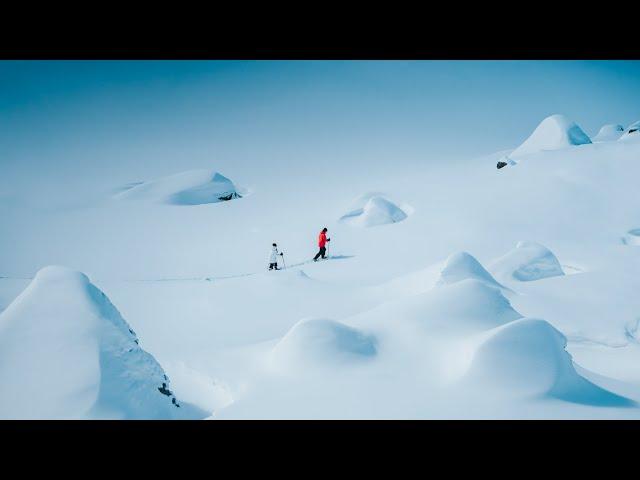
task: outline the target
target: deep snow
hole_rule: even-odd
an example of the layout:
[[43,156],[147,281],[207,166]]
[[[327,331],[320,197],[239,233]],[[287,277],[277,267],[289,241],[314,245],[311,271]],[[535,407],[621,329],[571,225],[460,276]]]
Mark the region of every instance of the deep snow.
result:
[[564,115],[556,114],[548,117],[543,120],[529,137],[517,148],[510,154],[511,158],[547,150],[554,150],[567,147],[592,143],[587,134],[574,122],[570,120]]
[[593,142],[613,141],[618,140],[625,130],[623,126],[619,124],[609,124],[602,126],[598,133],[592,138]]
[[8,308],[0,314],[0,377],[4,391],[0,398],[0,410],[2,418],[31,419],[66,418],[75,419],[161,419],[188,418],[194,415],[192,407],[180,405],[171,391],[168,377],[153,356],[143,350],[136,335],[106,296],[81,273],[62,267],[51,266],[40,270],[30,284]]
[[[576,125],[562,116],[545,119],[526,142],[508,156],[515,158],[506,169],[494,168],[501,153],[457,162],[373,162],[366,173],[339,158],[327,158],[323,169],[302,163],[283,174],[254,162],[238,166],[218,160],[212,164],[250,187],[252,195],[237,201],[209,203],[214,170],[167,177],[167,172],[150,171],[147,178],[165,179],[136,185],[112,198],[114,185],[100,184],[101,200],[77,199],[82,208],[32,208],[26,199],[0,205],[6,232],[2,239],[0,283],[0,381],[23,399],[21,406],[1,402],[0,417],[135,417],[142,413],[117,396],[104,403],[117,406],[114,412],[96,414],[101,367],[96,360],[105,350],[105,371],[153,372],[134,384],[151,395],[139,404],[147,415],[168,419],[173,411],[222,418],[640,418],[640,346],[638,339],[640,256],[640,199],[634,194],[640,167],[640,137],[631,132],[626,140],[591,142]],[[330,259],[313,264],[317,235],[324,225],[330,230]],[[276,242],[289,269],[267,273],[265,253]],[[53,263],[68,265],[87,274],[41,275],[29,286],[38,269]],[[172,406],[168,396],[150,394],[165,371],[181,409]],[[343,215],[368,219],[365,206],[371,204],[375,228],[355,228]],[[50,359],[52,365],[64,365],[70,375],[55,379],[42,365]],[[113,351],[123,345],[135,349],[135,362],[125,362]],[[124,319],[139,336],[144,352],[123,329]],[[374,192],[359,197],[350,207],[343,202],[361,192]],[[393,222],[396,209],[407,217]],[[28,347],[16,340],[26,335]],[[140,202],[123,201],[138,195]]]

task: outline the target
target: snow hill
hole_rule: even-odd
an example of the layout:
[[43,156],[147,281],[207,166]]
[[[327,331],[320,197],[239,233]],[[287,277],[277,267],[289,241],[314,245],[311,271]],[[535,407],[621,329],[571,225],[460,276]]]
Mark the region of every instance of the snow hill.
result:
[[0,315],[0,376],[3,393],[0,397],[0,417],[19,419],[83,418],[148,419],[169,419],[182,417],[180,404],[169,389],[170,381],[153,356],[141,349],[137,337],[106,296],[90,282],[85,275],[63,267],[47,267],[39,271],[28,287]]
[[488,332],[476,349],[467,377],[483,385],[505,390],[508,395],[546,396],[572,402],[589,405],[631,407],[635,406],[633,401],[601,388],[578,374],[574,367],[571,357],[565,350],[566,338],[546,321],[537,319],[525,318],[512,322]]
[[214,171],[201,169],[188,171],[151,181],[134,183],[127,186],[114,197],[118,199],[141,200],[159,202],[176,205],[197,205],[221,202],[241,197],[237,188],[231,180]]
[[355,204],[363,203],[363,205],[352,210],[341,217],[341,221],[353,226],[364,227],[369,227],[388,224],[395,223],[405,220],[408,216],[406,212],[390,200],[379,194],[363,195]]
[[623,126],[618,124],[609,124],[602,126],[597,135],[592,139],[594,143],[599,142],[609,141],[613,141],[618,140],[625,130]]
[[618,140],[623,140],[635,139],[640,138],[640,121],[637,121],[627,127],[622,135]]
[[525,242],[519,241],[515,248],[493,262],[490,266],[491,271],[499,278],[508,278],[523,281],[532,281],[554,276],[564,275],[561,265],[553,253],[545,247],[534,242]]
[[[213,172],[160,193],[147,186],[139,191],[144,202],[106,201],[90,203],[77,191],[66,192],[82,207],[37,209],[30,202],[42,195],[36,186],[11,202],[0,202],[3,234],[0,238],[0,418],[163,418],[262,419],[271,418],[466,419],[640,419],[640,349],[638,321],[640,313],[640,196],[636,195],[640,164],[640,138],[634,131],[624,140],[577,144],[571,123],[551,118],[535,135],[541,148],[516,158],[511,166],[496,170],[495,161],[505,153],[447,161],[428,149],[357,162],[352,152],[323,151],[301,163],[297,150],[268,163],[240,153],[218,161],[220,171],[237,172],[255,189],[250,201],[229,201],[225,205],[167,204],[165,199],[215,178]],[[378,196],[402,210],[410,219],[360,229],[365,205]],[[128,168],[109,179],[77,172],[86,189],[101,193],[134,174]],[[153,176],[162,177],[168,162],[177,172],[193,167],[183,158],[142,166]],[[315,263],[318,231],[327,226],[331,240],[329,258]],[[284,254],[287,270],[268,272],[269,248],[274,241]],[[90,274],[91,279],[66,269],[39,269],[52,263],[70,265]],[[123,317],[144,342],[141,351]],[[343,201],[368,191],[347,209]],[[340,221],[340,213],[360,210],[350,219]],[[15,168],[22,179],[32,174]]]
[[[473,409],[475,415],[484,416],[487,408],[479,398],[489,399],[491,415],[500,417],[514,415],[530,417],[532,413],[519,409],[531,399],[544,404],[547,412],[564,411],[568,408],[637,409],[635,401],[599,386],[577,372],[566,348],[566,338],[545,320],[525,318],[515,310],[499,288],[489,285],[490,274],[478,274],[477,261],[467,254],[455,254],[453,264],[474,264],[474,268],[458,269],[458,276],[447,276],[448,282],[423,293],[389,302],[340,322],[323,319],[306,319],[297,323],[271,348],[258,353],[264,364],[270,356],[273,369],[260,372],[254,382],[254,394],[242,396],[220,413],[220,418],[243,418],[248,414],[263,418],[306,418],[313,412],[313,418],[411,418],[418,411],[430,411],[430,416],[437,418],[450,416],[454,410],[459,415],[464,408]],[[495,405],[508,409],[496,414]]]
[[574,122],[570,120],[564,115],[556,114],[548,117],[543,120],[529,137],[517,148],[510,154],[511,158],[547,150],[555,150],[567,147],[592,143],[587,134]]

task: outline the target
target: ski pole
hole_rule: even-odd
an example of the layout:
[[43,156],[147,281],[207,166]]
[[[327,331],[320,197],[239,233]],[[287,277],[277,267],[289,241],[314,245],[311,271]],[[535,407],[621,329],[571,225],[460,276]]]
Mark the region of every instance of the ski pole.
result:
[[282,251],[280,254],[280,255],[282,259],[283,265],[283,270],[286,269],[286,264],[284,259],[284,255]]

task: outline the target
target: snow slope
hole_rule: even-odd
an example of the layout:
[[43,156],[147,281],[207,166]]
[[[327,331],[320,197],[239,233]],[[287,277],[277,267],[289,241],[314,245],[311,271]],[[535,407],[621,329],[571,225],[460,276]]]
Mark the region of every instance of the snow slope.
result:
[[608,124],[603,126],[602,126],[597,135],[593,137],[593,143],[597,142],[612,141],[618,140],[625,130],[623,126],[618,124]]
[[491,271],[499,278],[510,278],[522,281],[532,281],[554,276],[564,275],[561,265],[553,253],[545,247],[534,242],[521,242],[517,243],[516,247],[494,261],[490,266]]
[[19,419],[78,418],[168,419],[181,417],[180,405],[169,389],[169,380],[153,356],[141,349],[137,337],[105,295],[91,283],[85,275],[63,267],[46,267],[38,272],[34,279],[24,291],[0,316],[0,376],[4,392],[0,397],[0,417]]
[[637,121],[628,126],[624,131],[624,132],[619,138],[619,140],[624,141],[630,140],[632,139],[636,139],[640,137],[640,121]]
[[[111,201],[110,183],[86,177],[108,199],[73,209],[33,207],[34,192],[23,202],[0,203],[4,229],[0,244],[0,301],[2,324],[0,358],[34,366],[20,378],[3,366],[0,382],[26,392],[39,391],[40,382],[53,383],[37,352],[55,364],[75,358],[69,377],[59,377],[49,393],[59,400],[41,405],[25,392],[24,415],[56,418],[69,416],[94,418],[99,367],[95,359],[106,337],[90,329],[111,323],[87,295],[85,287],[72,288],[73,295],[53,296],[55,281],[31,296],[29,281],[41,267],[56,262],[87,272],[144,341],[144,347],[160,364],[167,375],[183,412],[189,402],[213,419],[232,418],[539,418],[640,419],[640,346],[638,339],[640,256],[640,197],[635,194],[640,167],[640,144],[631,133],[626,141],[587,142],[567,119],[545,119],[518,162],[497,171],[496,156],[443,161],[427,150],[415,153],[416,159],[368,159],[366,172],[336,151],[319,162],[282,159],[277,170],[254,159],[235,157],[216,163],[221,170],[252,185],[252,201],[167,205],[167,197],[210,181],[209,174],[175,188],[140,190],[141,202]],[[376,195],[393,203],[411,218],[374,228],[356,228],[338,218],[345,209],[343,200],[367,191],[349,211],[361,209]],[[330,259],[313,264],[317,234],[326,225],[331,236]],[[276,241],[289,269],[269,273],[265,252]],[[46,331],[42,304],[62,323],[49,337],[56,341],[50,345],[35,333]],[[17,324],[32,325],[29,348],[19,348]],[[122,399],[101,403],[118,405],[114,416],[134,416]],[[18,407],[3,402],[0,416],[11,417]],[[149,164],[149,177],[165,178],[163,169]],[[163,407],[154,403],[147,410],[165,419]],[[177,159],[174,172],[194,167]],[[381,191],[395,193],[404,203],[397,203]],[[134,175],[125,170],[119,175],[126,180]],[[67,321],[72,334],[61,334]]]
[[[406,219],[408,215],[404,210],[388,199],[381,195],[375,194],[360,197],[364,204],[350,211],[341,217],[340,220],[345,223],[353,226],[362,227],[370,227],[400,222]],[[356,200],[356,204],[361,203]]]
[[587,134],[574,122],[570,120],[564,115],[556,114],[548,117],[543,120],[529,137],[517,148],[510,154],[511,158],[547,150],[555,150],[567,147],[592,143]]
[[139,182],[128,185],[114,196],[118,199],[152,201],[178,205],[197,205],[215,203],[240,197],[238,189],[233,182],[219,173],[202,169],[183,172],[167,177],[145,182]]

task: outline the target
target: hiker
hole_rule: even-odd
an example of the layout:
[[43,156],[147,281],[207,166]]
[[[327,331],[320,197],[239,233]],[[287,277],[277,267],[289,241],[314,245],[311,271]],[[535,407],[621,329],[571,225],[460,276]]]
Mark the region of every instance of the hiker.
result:
[[277,258],[279,254],[276,243],[272,243],[272,250],[270,254],[269,265],[269,270],[279,270],[277,264]]
[[314,258],[314,262],[318,260],[319,256],[325,259],[326,247],[326,243],[330,241],[330,239],[326,237],[327,230],[326,226],[325,228],[323,228],[319,235],[318,241],[319,251]]

